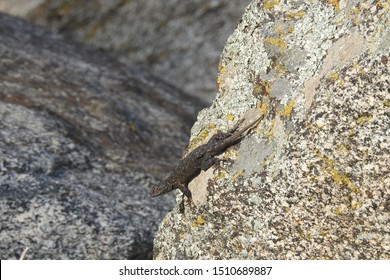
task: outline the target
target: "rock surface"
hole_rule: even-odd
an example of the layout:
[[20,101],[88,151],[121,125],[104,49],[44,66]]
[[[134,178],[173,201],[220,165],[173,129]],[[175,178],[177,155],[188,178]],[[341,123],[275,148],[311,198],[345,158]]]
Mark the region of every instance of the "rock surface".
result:
[[222,157],[236,160],[224,160],[194,180],[190,185],[196,206],[191,208],[177,206],[162,222],[154,242],[154,258],[159,259],[390,259],[390,154],[389,128],[390,124],[390,21],[389,2],[363,1],[253,1],[236,30],[228,40],[220,61],[218,81],[219,89],[217,98],[211,107],[201,112],[192,130],[192,149],[214,133],[216,127],[227,130],[251,108],[256,108],[266,116],[262,123],[238,145],[230,149]]
[[148,192],[152,185],[165,176],[175,164],[187,142],[187,135],[196,113],[205,105],[196,98],[191,98],[176,88],[141,70],[123,64],[81,44],[76,44],[15,18],[0,13],[0,259],[18,258],[25,247],[30,247],[26,259],[120,259],[151,258],[153,235],[161,218],[173,206],[173,196],[165,196],[158,200],[149,199]]
[[144,67],[194,96],[199,97],[210,103],[215,96],[215,82],[217,71],[217,62],[227,38],[233,31],[249,0],[232,1],[228,0],[202,0],[180,1],[176,0],[154,1],[146,1],[142,0],[130,1],[117,0],[99,1],[37,0],[32,1],[20,0],[1,0],[0,5],[0,11],[16,15],[77,40],[90,43],[120,57],[122,61]]

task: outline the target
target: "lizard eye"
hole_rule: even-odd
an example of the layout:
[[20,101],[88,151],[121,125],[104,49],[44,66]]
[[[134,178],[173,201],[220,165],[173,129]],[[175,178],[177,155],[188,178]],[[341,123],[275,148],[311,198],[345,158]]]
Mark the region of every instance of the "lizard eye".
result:
[[159,186],[158,185],[154,185],[150,192],[149,193],[150,196],[152,197],[157,196],[158,190],[159,190]]

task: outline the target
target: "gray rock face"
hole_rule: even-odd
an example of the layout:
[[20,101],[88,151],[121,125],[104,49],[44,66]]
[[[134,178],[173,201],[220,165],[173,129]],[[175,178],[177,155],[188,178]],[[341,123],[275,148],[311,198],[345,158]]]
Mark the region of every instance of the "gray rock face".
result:
[[390,18],[389,7],[373,1],[314,1],[309,4],[303,2],[253,1],[238,27],[225,46],[220,65],[218,97],[211,107],[201,112],[192,131],[192,143],[202,143],[205,135],[213,134],[215,126],[225,129],[231,126],[251,108],[256,108],[266,115],[260,126],[238,145],[221,157],[235,160],[226,160],[194,180],[191,187],[196,207],[182,209],[178,206],[162,221],[154,243],[154,258],[159,259],[390,259],[390,179],[389,175],[390,79]]
[[173,206],[173,198],[167,195],[160,200],[151,200],[147,194],[152,185],[162,178],[172,169],[187,141],[187,135],[195,113],[205,105],[195,98],[190,97],[146,72],[120,63],[90,48],[64,40],[61,36],[52,34],[17,19],[0,14],[0,259],[18,258],[25,247],[30,247],[26,259],[124,259],[151,258],[152,238],[161,217]]
[[0,11],[23,17],[34,23],[42,25],[51,30],[63,34],[76,40],[90,43],[120,57],[122,61],[144,67],[194,96],[199,97],[210,103],[215,95],[215,82],[218,58],[228,37],[234,29],[245,7],[251,1],[247,0],[234,1],[224,0],[204,0],[180,1],[176,0],[156,1],[146,1],[142,0],[130,1],[111,0],[107,1],[97,1],[37,0],[33,1],[15,0],[3,0],[0,4]]
[[[0,103],[0,144],[1,157],[0,166],[0,198],[1,202],[0,233],[0,254],[2,259],[18,258],[25,247],[30,247],[27,259],[82,259],[147,258],[151,248],[152,233],[150,229],[155,227],[153,220],[144,217],[158,217],[157,211],[152,208],[157,206],[147,202],[145,186],[153,180],[140,173],[130,172],[128,176],[104,172],[104,162],[97,163],[90,151],[67,137],[65,128],[62,122],[53,120],[50,115],[27,109],[19,105]],[[138,199],[144,200],[147,205],[142,205]]]

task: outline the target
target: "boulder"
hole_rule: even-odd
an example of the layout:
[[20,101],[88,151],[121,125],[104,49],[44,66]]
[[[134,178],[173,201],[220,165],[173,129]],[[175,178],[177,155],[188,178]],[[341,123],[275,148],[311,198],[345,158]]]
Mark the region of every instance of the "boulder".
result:
[[390,98],[390,16],[388,3],[372,1],[253,1],[247,9],[238,27],[228,40],[220,60],[218,80],[218,95],[212,106],[201,112],[191,134],[192,149],[203,143],[218,130],[227,131],[250,110],[257,110],[265,116],[262,122],[238,144],[222,155],[220,164],[199,175],[190,185],[195,205],[191,207],[179,201],[175,209],[166,216],[160,226],[154,242],[154,259],[390,259],[389,223],[390,217],[389,136],[390,118],[389,114]]

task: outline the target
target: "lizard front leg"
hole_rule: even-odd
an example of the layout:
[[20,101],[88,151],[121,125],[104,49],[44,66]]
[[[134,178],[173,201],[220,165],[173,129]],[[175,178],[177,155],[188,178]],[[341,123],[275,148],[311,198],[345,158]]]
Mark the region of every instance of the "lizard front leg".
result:
[[192,201],[192,194],[191,192],[186,185],[178,183],[176,185],[178,189],[182,191],[185,196],[191,201]]

